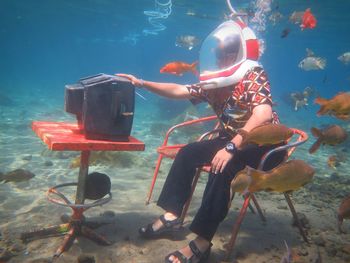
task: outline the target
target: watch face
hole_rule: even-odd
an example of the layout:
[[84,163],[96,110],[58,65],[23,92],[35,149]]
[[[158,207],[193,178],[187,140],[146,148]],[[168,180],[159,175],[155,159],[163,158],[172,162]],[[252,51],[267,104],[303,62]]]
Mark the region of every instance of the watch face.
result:
[[233,144],[235,143],[230,142],[228,143],[227,144],[225,148],[226,150],[227,151],[231,153],[235,153],[236,149],[235,145]]
[[234,147],[233,143],[228,143],[230,144],[227,144],[226,148],[229,150],[233,150],[234,148]]

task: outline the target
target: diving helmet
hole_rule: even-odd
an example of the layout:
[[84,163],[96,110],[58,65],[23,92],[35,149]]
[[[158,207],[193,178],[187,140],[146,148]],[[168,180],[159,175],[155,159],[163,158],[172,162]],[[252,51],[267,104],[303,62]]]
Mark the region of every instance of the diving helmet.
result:
[[253,31],[242,22],[230,20],[221,24],[204,40],[200,50],[200,83],[197,83],[204,89],[209,89],[226,87],[237,83],[241,80],[249,69],[260,65],[257,61],[259,57],[259,43]]

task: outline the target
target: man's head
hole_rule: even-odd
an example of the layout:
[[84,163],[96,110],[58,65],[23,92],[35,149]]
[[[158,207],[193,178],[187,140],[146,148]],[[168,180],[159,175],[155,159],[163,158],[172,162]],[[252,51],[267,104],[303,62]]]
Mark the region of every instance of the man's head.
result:
[[240,81],[248,70],[253,67],[259,65],[257,61],[259,54],[259,46],[258,41],[253,31],[243,23],[230,20],[223,23],[216,28],[203,42],[200,52],[200,81],[204,89],[206,83],[211,83],[210,88],[218,88],[232,85]]
[[236,34],[237,35],[230,35],[225,38],[226,39],[220,40],[215,52],[216,54],[217,64],[220,69],[226,68],[232,65],[234,65],[238,58],[239,53],[242,47],[241,39],[240,36]]

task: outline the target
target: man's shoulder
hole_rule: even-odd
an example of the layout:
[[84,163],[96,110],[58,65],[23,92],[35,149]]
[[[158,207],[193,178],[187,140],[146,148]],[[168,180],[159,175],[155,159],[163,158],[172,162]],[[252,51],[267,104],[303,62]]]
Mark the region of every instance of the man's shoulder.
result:
[[244,79],[246,79],[251,80],[253,76],[254,77],[264,75],[266,78],[266,74],[264,68],[261,66],[256,66],[252,68],[247,71],[244,77]]

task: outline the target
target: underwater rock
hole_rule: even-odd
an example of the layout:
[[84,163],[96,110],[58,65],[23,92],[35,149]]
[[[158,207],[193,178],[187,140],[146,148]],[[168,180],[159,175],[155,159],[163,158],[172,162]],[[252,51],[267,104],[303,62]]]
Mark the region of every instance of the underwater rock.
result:
[[[108,165],[122,167],[126,168],[131,167],[138,165],[138,163],[140,159],[140,155],[136,153],[123,152],[103,151],[93,151],[90,155],[89,161],[89,165],[92,166],[100,164],[104,165]],[[80,165],[80,156],[76,156],[71,162],[69,168],[73,169],[74,168],[78,168]],[[140,164],[142,165],[140,166],[144,165],[146,164]]]
[[82,254],[77,258],[77,262],[80,263],[95,263],[96,261],[95,262],[95,257],[91,255]]
[[22,157],[22,161],[23,160],[29,161],[32,160],[32,155],[28,154],[30,155],[26,155]]
[[36,176],[35,175],[29,171],[22,169],[17,169],[3,175],[0,177],[0,181],[4,181],[5,183],[10,182],[18,182],[27,181]]
[[10,251],[6,249],[0,254],[0,260],[1,262],[5,262],[7,261],[15,255]]
[[45,148],[41,153],[41,156],[46,157],[48,157],[60,159],[68,159],[76,156],[76,153],[74,152],[70,152],[56,151],[52,151],[48,149]]
[[108,210],[106,211],[102,212],[104,213],[99,214],[104,217],[108,217],[112,218],[116,217],[116,215],[114,211]]
[[171,124],[168,124],[159,122],[155,122],[151,124],[150,129],[150,134],[152,134],[154,136],[160,136],[164,137],[166,133],[166,132],[171,126]]
[[48,160],[44,162],[44,166],[48,166],[46,167],[50,166],[53,166],[53,162],[49,160]]
[[316,245],[324,247],[326,245],[326,241],[325,240],[322,236],[323,235],[317,235],[317,236],[313,238],[313,241]]

